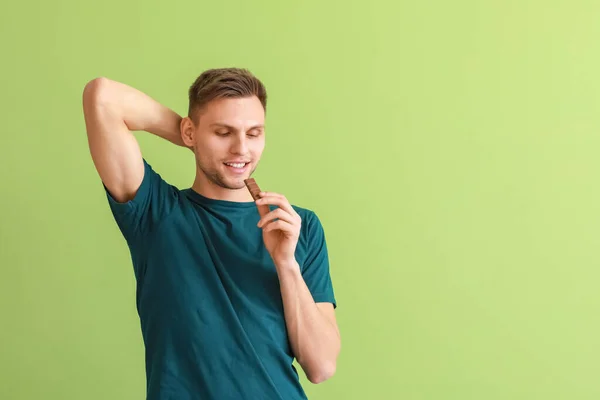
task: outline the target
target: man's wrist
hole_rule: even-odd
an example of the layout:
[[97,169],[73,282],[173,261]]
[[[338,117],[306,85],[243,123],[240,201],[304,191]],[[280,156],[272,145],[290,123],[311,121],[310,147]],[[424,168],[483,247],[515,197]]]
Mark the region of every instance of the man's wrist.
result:
[[277,260],[274,262],[277,270],[279,272],[300,272],[300,266],[296,259],[292,258],[293,259]]

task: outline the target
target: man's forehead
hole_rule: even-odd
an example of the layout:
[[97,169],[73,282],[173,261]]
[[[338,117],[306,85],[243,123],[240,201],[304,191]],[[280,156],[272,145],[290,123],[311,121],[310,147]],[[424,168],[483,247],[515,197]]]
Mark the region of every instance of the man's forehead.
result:
[[259,100],[255,96],[250,98],[228,98],[213,100],[201,110],[200,117],[204,119],[205,123],[209,125],[218,124],[222,124],[239,127],[246,126],[264,125],[265,117],[265,112],[263,107]]

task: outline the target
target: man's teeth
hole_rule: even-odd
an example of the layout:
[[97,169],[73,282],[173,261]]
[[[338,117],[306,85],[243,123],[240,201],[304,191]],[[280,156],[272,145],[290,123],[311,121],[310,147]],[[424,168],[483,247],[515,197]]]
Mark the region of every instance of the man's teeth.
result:
[[231,166],[235,168],[242,168],[247,164],[245,163],[226,163],[226,165]]

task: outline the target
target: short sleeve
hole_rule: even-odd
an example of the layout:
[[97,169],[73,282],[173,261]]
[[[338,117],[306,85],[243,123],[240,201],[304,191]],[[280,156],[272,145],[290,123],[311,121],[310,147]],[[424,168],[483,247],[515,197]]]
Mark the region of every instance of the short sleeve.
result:
[[330,274],[328,251],[323,227],[318,217],[314,212],[309,212],[307,219],[307,247],[306,258],[302,266],[302,275],[316,303],[323,302],[328,302],[333,304],[335,309],[337,306]]
[[120,230],[127,241],[131,244],[137,241],[147,235],[168,215],[176,200],[177,190],[162,179],[144,159],[144,176],[139,188],[134,198],[126,202],[120,202],[115,199],[104,185],[105,192],[113,215]]

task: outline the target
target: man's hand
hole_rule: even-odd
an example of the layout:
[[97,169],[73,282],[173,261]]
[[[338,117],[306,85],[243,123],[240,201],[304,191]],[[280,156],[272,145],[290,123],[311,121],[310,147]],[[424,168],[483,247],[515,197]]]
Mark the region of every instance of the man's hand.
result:
[[300,232],[301,224],[301,218],[293,208],[285,196],[271,192],[260,192],[261,198],[255,202],[258,205],[274,205],[279,207],[262,216],[257,226],[263,229],[263,238],[265,245],[271,256],[276,266],[295,265],[295,252]]

